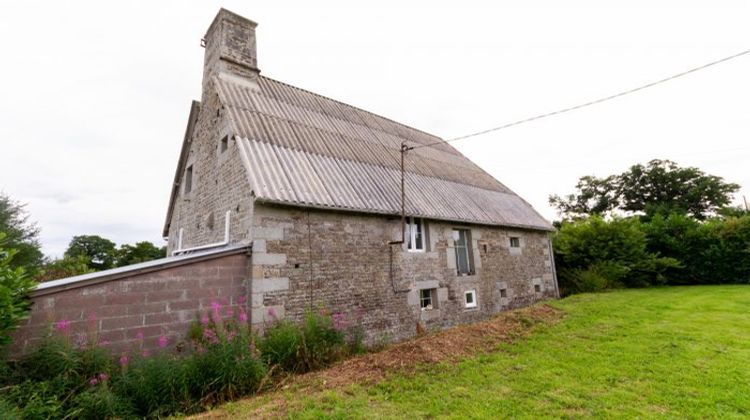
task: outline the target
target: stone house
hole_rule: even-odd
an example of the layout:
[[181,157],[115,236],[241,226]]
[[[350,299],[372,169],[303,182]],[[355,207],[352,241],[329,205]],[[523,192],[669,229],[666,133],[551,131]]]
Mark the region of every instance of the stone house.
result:
[[168,258],[40,284],[33,293],[34,306],[31,316],[16,334],[14,352],[24,352],[50,330],[51,323],[64,318],[71,334],[92,334],[116,351],[151,348],[164,339],[180,341],[198,314],[220,301],[229,310],[246,313],[257,329],[278,318],[300,319],[306,310],[325,308],[363,326],[366,342],[393,341],[413,336],[419,328],[434,329],[485,319],[503,310],[559,296],[549,235],[553,228],[531,206],[440,138],[363,110],[260,75],[256,52],[255,23],[221,8],[203,39],[205,51],[201,102],[193,101],[173,183],[163,235],[168,239]]
[[[430,329],[483,319],[502,310],[558,296],[549,236],[552,227],[525,201],[439,138],[372,113],[261,75],[257,59],[255,23],[222,8],[203,39],[205,54],[201,103],[193,102],[175,176],[164,231],[171,254],[239,243],[251,244],[250,299],[252,323],[261,324],[273,317],[299,318],[306,309],[322,307],[360,316],[370,339],[382,334],[397,339],[414,334],[416,322]],[[401,220],[401,147],[414,148],[404,152],[404,229]]]

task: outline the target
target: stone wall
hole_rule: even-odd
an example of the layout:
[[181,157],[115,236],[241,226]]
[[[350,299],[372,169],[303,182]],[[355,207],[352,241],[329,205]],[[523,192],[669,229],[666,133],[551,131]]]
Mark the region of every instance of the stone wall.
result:
[[[249,243],[249,228],[252,216],[253,202],[246,171],[239,156],[236,144],[228,128],[224,107],[220,103],[213,86],[213,81],[209,81],[208,93],[204,97],[192,133],[188,133],[189,142],[185,146],[189,148],[184,168],[192,166],[192,188],[190,192],[185,191],[185,174],[183,169],[181,181],[169,222],[168,243],[168,253],[174,251],[177,247],[180,229],[182,229],[182,248],[185,248],[219,242],[224,239],[224,224],[227,211],[230,211],[230,242],[235,243]],[[227,150],[221,151],[221,140],[227,136]]]
[[[257,203],[254,211],[251,304],[254,324],[259,327],[280,317],[301,318],[307,309],[343,312],[350,322],[362,322],[368,343],[405,339],[416,333],[418,323],[429,330],[485,319],[500,311],[556,297],[556,292],[547,234],[543,232],[470,225],[426,220],[429,244],[425,252],[409,252],[402,246],[396,246],[393,253],[393,277],[390,276],[389,241],[400,239],[400,219],[393,217],[301,209]],[[457,276],[452,228],[470,228],[475,275]],[[436,289],[437,306],[429,310],[419,309],[419,289]],[[476,290],[477,308],[467,308],[464,301],[464,292]],[[509,242],[511,235],[520,238],[520,247],[511,249]]]
[[248,264],[247,249],[241,249],[228,254],[224,253],[214,258],[201,258],[189,259],[182,263],[123,273],[110,279],[104,278],[99,282],[81,282],[80,287],[36,291],[33,298],[34,305],[30,317],[15,334],[13,352],[17,354],[28,350],[54,330],[53,325],[60,321],[69,321],[69,327],[55,334],[67,334],[74,342],[85,342],[93,340],[117,352],[155,349],[160,336],[165,336],[171,347],[183,339],[191,322],[195,320],[198,314],[209,311],[213,302],[221,304],[223,309],[238,311],[238,305],[245,309],[247,305]]

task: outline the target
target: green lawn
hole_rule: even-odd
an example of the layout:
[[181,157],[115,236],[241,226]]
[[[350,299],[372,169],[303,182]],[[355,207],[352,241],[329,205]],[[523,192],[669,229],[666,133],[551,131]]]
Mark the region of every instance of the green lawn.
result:
[[355,385],[342,390],[318,392],[304,395],[288,390],[272,396],[263,396],[229,405],[226,413],[235,416],[248,416],[271,398],[283,401],[282,412],[291,417],[373,418],[454,417],[495,418],[502,417],[570,417],[591,416],[604,417],[750,417],[750,286],[707,286],[703,287],[670,287],[573,296],[552,304],[568,313],[561,322],[538,330],[529,337],[512,344],[501,345],[496,352],[469,359],[457,364],[441,364],[413,376],[393,376],[378,384],[366,387]]

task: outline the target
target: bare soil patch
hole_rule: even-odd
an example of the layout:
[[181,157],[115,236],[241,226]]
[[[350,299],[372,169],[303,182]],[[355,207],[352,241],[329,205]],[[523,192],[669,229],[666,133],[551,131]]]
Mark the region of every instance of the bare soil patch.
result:
[[269,392],[256,395],[245,400],[249,403],[254,399],[264,399],[258,406],[249,412],[237,413],[230,413],[221,408],[204,413],[194,418],[207,418],[244,417],[260,418],[283,415],[285,406],[288,402],[283,394],[277,391],[292,389],[299,395],[307,395],[316,391],[338,389],[354,384],[371,384],[381,380],[390,374],[397,373],[411,374],[436,363],[457,361],[461,359],[495,350],[501,343],[511,343],[530,334],[538,326],[554,323],[563,317],[564,312],[548,305],[544,304],[505,312],[485,321],[456,327],[422,336],[400,343],[391,345],[380,351],[354,357],[337,364],[327,369],[302,375],[291,375],[276,384]]

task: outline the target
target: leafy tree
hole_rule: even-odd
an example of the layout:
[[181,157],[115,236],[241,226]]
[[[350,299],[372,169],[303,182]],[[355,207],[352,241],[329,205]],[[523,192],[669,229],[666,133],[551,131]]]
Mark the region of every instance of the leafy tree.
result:
[[25,205],[12,200],[9,196],[0,192],[0,232],[5,233],[5,242],[8,247],[15,249],[15,255],[13,259],[8,265],[12,268],[22,267],[30,274],[34,274],[43,262],[43,253],[41,252],[39,240],[39,229],[35,223],[29,221],[29,217],[25,209]]
[[664,283],[665,279],[663,273],[668,269],[679,265],[678,261],[672,258],[665,258],[647,250],[647,240],[640,221],[636,218],[613,218],[609,222],[598,216],[592,217],[562,224],[554,239],[555,260],[562,291],[567,294],[583,291],[592,291],[616,287],[639,287]]
[[133,245],[125,244],[121,245],[118,251],[117,266],[119,267],[142,262],[163,258],[166,256],[166,247],[157,248],[153,243],[146,241],[138,242]]
[[83,256],[87,258],[87,263],[88,267],[94,270],[104,270],[114,267],[117,259],[117,250],[114,242],[96,235],[82,235],[78,236],[74,236],[65,252],[65,257],[76,257]]
[[84,255],[79,255],[75,256],[66,256],[60,259],[56,259],[45,263],[39,272],[34,278],[37,282],[42,282],[85,274],[96,271],[89,267],[89,257]]
[[551,205],[555,206],[561,214],[567,218],[576,218],[591,215],[606,215],[618,211],[634,214],[644,214],[650,217],[656,214],[668,215],[672,213],[687,214],[699,220],[703,220],[729,204],[733,193],[739,190],[739,185],[725,182],[721,177],[706,174],[696,167],[681,167],[669,160],[652,160],[646,166],[637,164],[621,174],[602,178],[591,176],[582,177],[576,186],[576,193],[565,196],[552,195],[549,200]]
[[3,249],[5,235],[0,232],[0,346],[4,346],[10,343],[11,339],[11,333],[27,315],[31,306],[31,302],[29,294],[34,287],[34,283],[26,274],[22,267],[13,267],[12,262],[13,258],[18,255],[18,251],[11,249]]

